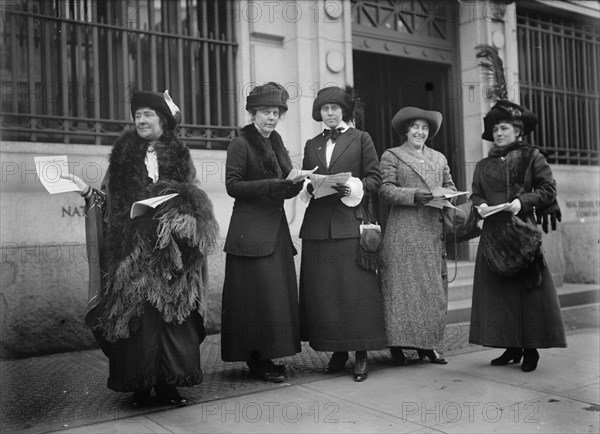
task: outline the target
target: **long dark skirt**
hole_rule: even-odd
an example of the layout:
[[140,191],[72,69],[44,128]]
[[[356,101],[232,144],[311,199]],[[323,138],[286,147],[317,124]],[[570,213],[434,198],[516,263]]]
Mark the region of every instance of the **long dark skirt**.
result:
[[[543,348],[558,347],[566,347],[566,341],[559,301],[551,273],[545,261],[540,285],[532,289],[526,289],[523,284],[523,277],[519,275],[508,277],[499,276],[491,272],[480,248],[477,253],[474,278],[469,343],[493,347]],[[485,219],[483,229],[484,233],[497,231],[497,225],[493,219]]]
[[300,286],[300,305],[301,337],[303,341],[308,341],[312,348],[319,351],[350,351],[383,349],[387,346],[386,341],[382,302],[378,278],[374,272],[367,271],[359,267],[356,261],[359,238],[354,239],[324,240],[303,240]]
[[258,257],[247,257],[227,254],[225,276],[222,301],[221,352],[223,361],[247,361],[278,358],[293,355],[301,351],[298,315],[298,296],[293,247],[287,222],[281,224],[274,253],[268,256]]
[[94,333],[102,349],[109,359],[109,375],[107,387],[115,391],[126,392],[147,389],[157,384],[173,386],[192,386],[202,382],[202,372],[200,362],[200,345],[206,335],[203,318],[197,311],[193,311],[189,317],[181,324],[165,322],[156,308],[146,301],[143,314],[139,319],[139,328],[130,338],[117,341],[113,343],[107,342],[98,332]]

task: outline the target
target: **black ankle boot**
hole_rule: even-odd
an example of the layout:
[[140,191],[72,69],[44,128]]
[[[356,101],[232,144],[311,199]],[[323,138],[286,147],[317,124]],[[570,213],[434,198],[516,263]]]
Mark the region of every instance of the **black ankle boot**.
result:
[[346,369],[346,363],[349,357],[348,352],[345,351],[341,352],[334,352],[331,357],[328,364],[324,370],[324,374],[331,374],[343,371]]
[[355,351],[354,381],[361,382],[367,379],[368,374],[367,351]]
[[438,354],[435,350],[429,349],[417,349],[417,353],[420,360],[424,360],[425,356],[429,359],[431,363],[440,364],[447,364],[447,362],[444,358],[440,358]]
[[402,347],[396,346],[392,346],[391,348],[390,346],[390,351],[393,363],[397,365],[405,365],[407,364],[407,360],[402,350]]
[[511,363],[519,363],[523,354],[523,350],[520,348],[511,347],[513,348],[507,348],[503,354],[499,357],[491,361],[491,365],[498,366],[505,365]]
[[524,353],[523,362],[521,368],[523,372],[530,372],[536,369],[539,359],[539,354],[537,349],[524,349]]

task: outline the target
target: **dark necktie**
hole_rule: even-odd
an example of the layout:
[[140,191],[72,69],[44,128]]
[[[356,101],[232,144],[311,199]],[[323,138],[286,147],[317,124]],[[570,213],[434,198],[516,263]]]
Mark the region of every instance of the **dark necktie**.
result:
[[332,143],[335,143],[338,136],[342,133],[343,129],[342,128],[339,128],[335,129],[325,129],[323,130],[323,134],[326,139],[331,139]]

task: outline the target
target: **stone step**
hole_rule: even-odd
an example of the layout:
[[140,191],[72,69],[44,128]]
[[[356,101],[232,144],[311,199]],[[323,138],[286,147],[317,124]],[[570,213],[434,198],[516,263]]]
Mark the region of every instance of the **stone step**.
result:
[[[566,313],[567,309],[574,308],[568,313],[575,323],[578,309],[597,311],[597,307],[600,303],[600,284],[578,284],[566,283],[557,290],[562,311]],[[451,288],[449,289],[448,316],[447,323],[457,323],[470,321],[471,302],[471,298],[457,298],[451,299]],[[467,289],[459,286],[458,293],[466,293]],[[584,322],[589,323],[589,319]]]
[[449,284],[448,289],[448,298],[449,302],[453,301],[451,302],[462,300],[470,300],[472,297],[473,281],[473,277],[465,279],[455,280]]

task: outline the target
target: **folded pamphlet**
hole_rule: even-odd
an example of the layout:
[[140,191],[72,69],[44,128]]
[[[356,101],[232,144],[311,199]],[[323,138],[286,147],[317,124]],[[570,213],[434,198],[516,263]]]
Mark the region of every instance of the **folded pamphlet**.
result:
[[147,199],[134,202],[131,207],[130,212],[130,218],[133,219],[139,216],[144,214],[151,208],[155,208],[159,205],[165,202],[178,195],[178,193],[174,193],[166,195],[158,196]]
[[351,172],[336,173],[338,174],[327,175],[313,174],[309,175],[309,178],[314,188],[313,197],[317,199],[319,198],[337,193],[337,191],[331,187],[334,186],[338,183],[344,184],[349,180],[352,175]]
[[304,170],[293,168],[288,175],[286,179],[287,180],[291,180],[295,183],[302,181],[307,177],[313,173],[318,169],[317,165],[314,169],[310,170]]

